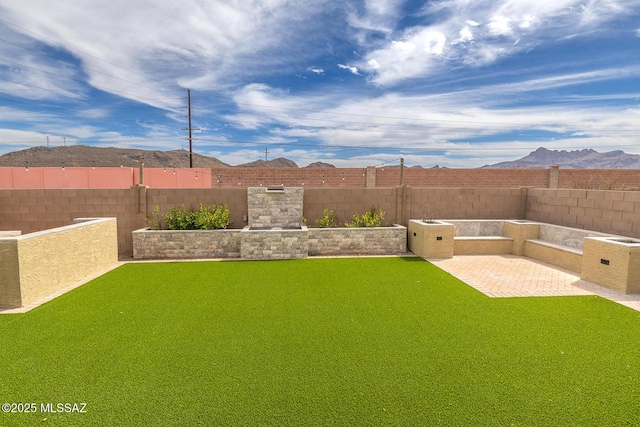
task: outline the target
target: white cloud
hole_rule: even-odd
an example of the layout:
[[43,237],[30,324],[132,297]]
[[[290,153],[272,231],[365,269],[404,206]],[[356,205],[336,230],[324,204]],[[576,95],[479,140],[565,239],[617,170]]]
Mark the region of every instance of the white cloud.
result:
[[636,29],[634,33],[636,37],[640,37],[640,28]]
[[[585,3],[581,0],[480,0],[471,2],[467,0],[443,0],[427,3],[422,13],[432,24],[397,33],[391,32],[383,43],[367,43],[363,45],[367,52],[358,66],[370,74],[370,81],[378,85],[392,86],[406,80],[423,77],[443,69],[434,67],[436,58],[443,66],[462,63],[470,67],[487,66],[507,56],[529,50],[549,41],[556,41],[570,35],[584,34],[606,25],[609,20],[624,15],[632,9],[638,9],[637,0],[602,0]],[[447,46],[442,40],[451,40]],[[431,47],[422,50],[420,45]]]
[[465,43],[470,42],[474,40],[474,36],[471,30],[468,26],[465,26],[464,28],[460,30],[459,37],[460,38],[458,38],[452,42],[452,44]]
[[[365,0],[364,5],[364,10],[358,10],[354,8],[348,13],[348,23],[352,28],[366,32],[372,32],[370,31],[385,33],[389,34],[393,31],[400,16],[400,9],[403,3],[403,0]],[[359,37],[366,38],[366,34],[358,34]]]
[[[23,32],[26,39],[35,38],[44,43],[65,49],[79,59],[89,82],[110,92],[162,108],[177,109],[184,103],[179,100],[152,101],[161,93],[167,98],[185,95],[178,84],[197,90],[223,89],[237,84],[241,78],[253,75],[257,76],[268,70],[280,69],[294,58],[303,58],[302,53],[314,52],[313,46],[303,43],[290,44],[292,39],[318,40],[307,35],[319,34],[323,20],[313,18],[320,13],[327,13],[333,6],[323,0],[268,0],[257,2],[242,0],[236,2],[185,0],[180,3],[148,0],[113,0],[107,3],[100,0],[86,0],[81,3],[73,2],[53,3],[47,0],[34,0],[17,4],[8,0],[0,0],[0,5],[3,9],[3,19],[34,32],[30,33],[13,26],[11,30]],[[37,69],[51,63],[51,58],[39,55]],[[70,95],[79,92],[67,89]],[[258,61],[262,67],[254,66]]]
[[422,75],[432,66],[434,61],[443,53],[447,37],[441,32],[433,29],[420,27],[408,29],[400,40],[394,40],[384,48],[372,51],[366,56],[366,61],[363,65],[367,70],[374,73],[372,80],[376,85],[389,85],[405,79]]
[[[590,147],[604,151],[623,148],[627,153],[635,150],[635,131],[620,132],[620,129],[635,129],[640,116],[640,110],[611,105],[596,107],[591,98],[576,99],[571,107],[571,114],[566,114],[566,105],[551,102],[542,106],[518,106],[516,100],[533,96],[537,91],[601,82],[619,76],[640,76],[640,68],[631,67],[519,80],[475,87],[464,91],[408,95],[389,93],[378,97],[362,99],[342,94],[327,94],[321,102],[313,95],[295,97],[262,85],[253,85],[243,90],[238,107],[273,125],[268,135],[290,146],[307,139],[321,141],[314,160],[324,160],[332,153],[339,152],[344,161],[329,161],[334,164],[354,167],[375,164],[373,160],[389,156],[399,157],[397,151],[391,154],[392,150],[406,150],[407,163],[429,165],[437,164],[452,167],[474,167],[514,158],[516,153],[523,156],[541,146],[553,149],[575,149]],[[536,140],[514,137],[513,134],[537,132],[542,130],[557,134],[553,140]],[[372,155],[360,155],[365,147],[375,148]],[[505,145],[503,135],[509,135],[510,141]],[[508,99],[514,100],[514,105],[505,105]],[[439,151],[445,154],[430,154],[426,151]],[[627,99],[631,95],[622,93],[621,98]],[[264,137],[265,143],[277,141]],[[351,157],[348,147],[356,150]],[[254,105],[243,104],[250,100]],[[480,136],[484,142],[476,142]],[[300,163],[299,159],[287,156]]]
[[324,69],[315,67],[308,67],[307,70],[313,73],[320,75],[320,74],[324,74]]
[[488,25],[489,33],[494,36],[503,36],[512,35],[513,31],[511,27],[511,19],[507,17],[498,15],[492,17]]
[[354,66],[350,66],[342,64],[337,64],[338,67],[349,71],[353,74],[358,76],[361,75],[359,72],[358,68]]

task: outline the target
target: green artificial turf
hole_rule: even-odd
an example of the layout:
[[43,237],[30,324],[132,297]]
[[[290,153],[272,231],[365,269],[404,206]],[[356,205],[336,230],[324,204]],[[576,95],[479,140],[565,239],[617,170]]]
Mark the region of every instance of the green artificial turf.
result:
[[[640,409],[640,313],[597,297],[572,297],[489,299],[424,260],[413,258],[372,258],[368,259],[313,259],[286,261],[167,263],[128,264],[24,315],[0,315],[0,403],[37,403],[38,411],[32,414],[0,413],[0,425],[364,425],[533,426],[638,425]],[[41,413],[40,403],[86,403],[85,413]]]

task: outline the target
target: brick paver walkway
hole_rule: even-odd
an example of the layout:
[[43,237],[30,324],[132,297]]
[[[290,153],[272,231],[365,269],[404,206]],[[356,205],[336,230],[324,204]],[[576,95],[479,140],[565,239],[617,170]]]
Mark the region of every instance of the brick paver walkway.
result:
[[508,297],[596,295],[617,302],[640,312],[640,294],[628,295],[622,294],[601,286],[581,280],[579,274],[528,258],[509,255],[471,255],[469,256],[455,256],[450,259],[429,259],[429,261],[488,296],[497,298]]

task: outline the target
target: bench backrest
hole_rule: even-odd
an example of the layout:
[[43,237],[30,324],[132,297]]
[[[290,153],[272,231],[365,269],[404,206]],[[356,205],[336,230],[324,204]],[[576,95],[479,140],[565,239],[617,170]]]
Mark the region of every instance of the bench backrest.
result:
[[503,236],[503,227],[504,221],[496,220],[447,220],[447,222],[454,225],[454,236]]
[[583,242],[585,237],[600,237],[611,236],[613,235],[593,231],[548,224],[541,223],[539,229],[538,239],[559,245],[567,246],[579,250],[583,250]]

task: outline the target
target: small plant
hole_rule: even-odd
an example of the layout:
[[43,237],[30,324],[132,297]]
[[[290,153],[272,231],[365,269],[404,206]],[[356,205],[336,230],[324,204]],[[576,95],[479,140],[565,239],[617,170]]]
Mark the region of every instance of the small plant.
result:
[[620,189],[620,186],[617,185],[617,180],[614,178],[610,178],[608,177],[604,178],[599,174],[591,176],[587,179],[577,182],[579,181],[574,182],[574,188],[578,189],[599,190],[611,190]]
[[352,216],[351,221],[345,223],[345,227],[377,227],[381,226],[381,223],[384,218],[385,212],[380,210],[380,214],[376,213],[376,209],[375,204],[369,211],[365,213],[361,216],[355,215]]
[[334,211],[325,208],[323,211],[323,218],[315,221],[315,226],[319,228],[329,228],[336,227],[339,225],[336,221],[336,216]]
[[424,202],[420,202],[421,218],[422,221],[426,223],[434,223],[435,221],[433,211],[427,206],[425,206]]
[[216,205],[205,205],[201,203],[198,210],[190,209],[187,210],[183,205],[174,207],[167,212],[164,216],[165,224],[167,230],[204,230],[223,229],[230,225],[229,210],[226,204]]
[[154,213],[148,213],[147,211],[145,219],[147,227],[151,229],[152,230],[158,230],[160,227],[160,209],[158,205],[154,205],[153,212]]

